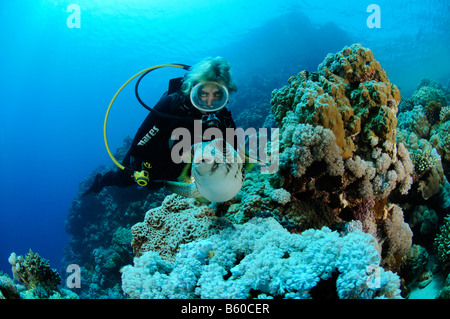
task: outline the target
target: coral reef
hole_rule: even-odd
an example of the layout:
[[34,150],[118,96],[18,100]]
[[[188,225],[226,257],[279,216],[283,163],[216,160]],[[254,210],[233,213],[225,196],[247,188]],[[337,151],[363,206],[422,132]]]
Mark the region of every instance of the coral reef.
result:
[[61,282],[61,278],[56,270],[51,268],[50,267],[49,261],[41,257],[36,253],[34,253],[30,250],[28,254],[24,257],[22,256],[18,256],[14,253],[11,254],[8,260],[11,265],[14,278],[15,279],[23,284],[29,289],[43,289],[46,294],[53,291],[58,291],[58,286]]
[[450,273],[445,280],[444,286],[440,292],[440,293],[437,298],[440,299],[450,299]]
[[336,142],[340,149],[340,154],[344,160],[351,157],[355,147],[353,138],[363,130],[364,139],[371,139],[376,138],[395,142],[395,135],[393,131],[397,122],[395,116],[397,104],[400,100],[400,93],[396,86],[390,83],[385,72],[374,58],[372,52],[358,45],[344,48],[340,53],[328,55],[320,66],[318,73],[300,72],[298,76],[294,76],[289,79],[290,85],[274,91],[272,95],[272,110],[278,123],[291,111],[295,114],[290,114],[289,119],[283,120],[282,126],[293,123],[307,123],[315,125],[319,125],[332,130],[336,137]]
[[[448,218],[444,218],[450,211],[450,185],[447,180],[449,169],[449,92],[436,82],[424,79],[413,96],[400,101],[400,91],[389,79],[370,50],[355,44],[325,58],[316,72],[303,71],[289,78],[288,85],[273,84],[279,80],[257,78],[255,83],[248,83],[239,100],[230,102],[237,123],[243,127],[280,127],[280,170],[273,175],[261,174],[256,170],[247,174],[241,191],[229,202],[205,204],[165,192],[132,188],[126,189],[106,188],[98,195],[88,198],[79,196],[74,199],[67,222],[67,230],[72,236],[65,259],[65,264],[81,264],[82,278],[81,298],[375,298],[392,298],[407,297],[410,290],[425,286],[433,279],[429,265],[437,253],[444,271],[448,273]],[[101,166],[80,185],[80,194],[90,185],[95,174],[107,170]],[[123,156],[129,145],[129,138],[116,154],[116,158]],[[269,106],[270,88],[281,87],[273,91]],[[6,280],[3,291],[10,291]],[[249,116],[251,107],[258,109]],[[441,298],[450,295],[443,290]]]
[[[438,83],[424,79],[411,99],[403,99],[402,104],[408,108],[403,108],[398,117],[399,121],[397,133],[397,142],[405,144],[410,154],[414,167],[413,178],[414,182],[407,196],[402,199],[397,197],[403,209],[405,218],[414,234],[414,245],[402,261],[399,274],[405,282],[403,296],[407,297],[411,290],[415,291],[413,295],[434,281],[439,281],[441,276],[446,274],[449,270],[445,256],[447,248],[445,241],[445,216],[449,214],[448,194],[448,162],[445,157],[445,141],[447,137],[446,126],[448,120],[446,102],[449,96],[445,89]],[[449,298],[445,286],[441,292],[439,298]],[[443,270],[443,274],[439,272]]]
[[276,189],[271,192],[270,196],[271,200],[283,205],[284,205],[291,201],[291,195],[289,192],[282,188],[278,188],[280,189]]
[[15,285],[13,280],[6,275],[2,275],[0,272],[0,299],[21,299],[20,294],[16,286]]
[[[448,190],[449,164],[447,155],[448,149],[447,145],[449,130],[448,101],[449,103],[450,92],[437,82],[428,79],[424,79],[409,99],[407,98],[402,101],[402,110],[398,116],[397,143],[404,143],[408,150],[414,166],[414,171],[413,175],[414,183],[409,193],[403,200],[399,199],[407,220],[414,234],[414,242],[421,245],[422,255],[430,254],[430,268],[433,272],[437,269],[444,270],[444,274],[449,271],[447,255],[448,247],[446,240],[446,229],[448,225],[446,217],[449,213],[449,194]],[[412,276],[410,272],[400,271],[401,276],[405,278],[408,287],[415,287],[424,288],[437,275],[429,270],[421,276]],[[404,259],[402,265],[405,269],[411,268],[412,260]],[[446,296],[445,292],[441,297]]]
[[415,152],[411,152],[411,154],[410,154],[414,167],[415,172],[421,174],[430,170],[440,162],[440,158],[435,152],[427,150],[425,151],[421,149],[420,149]]
[[280,186],[281,181],[278,175],[261,175],[256,172],[252,172],[246,175],[246,180],[242,189],[233,200],[226,203],[222,203],[215,208],[217,214],[225,217],[234,223],[239,224],[245,223],[254,217],[273,217],[284,227],[292,232],[300,233],[309,228],[319,228],[332,225],[339,221],[337,217],[331,212],[315,201],[299,201],[294,197],[290,193]]
[[407,254],[404,255],[400,271],[401,277],[405,279],[409,286],[413,286],[423,277],[422,275],[427,271],[427,267],[429,260],[429,255],[427,251],[423,246],[417,245],[413,245],[410,249]]
[[295,126],[291,126],[283,132],[281,143],[285,147],[283,152],[280,156],[280,165],[283,167],[291,167],[292,174],[296,177],[302,177],[314,162],[319,162],[323,161],[326,165],[326,173],[331,176],[339,176],[343,174],[344,170],[344,163],[339,153],[339,149],[336,143],[336,139],[332,131],[321,126],[314,126],[307,124],[299,124]]
[[450,215],[445,217],[444,222],[441,226],[438,234],[435,239],[434,243],[437,251],[437,256],[440,264],[442,268],[448,272],[450,269]]
[[342,221],[349,221],[356,218],[362,222],[364,230],[375,236],[382,247],[383,265],[394,270],[399,266],[402,255],[406,254],[412,243],[412,233],[409,228],[408,224],[404,223],[402,210],[399,206],[390,204],[390,195],[406,195],[413,184],[414,167],[405,144],[397,141],[397,115],[401,92],[392,84],[371,51],[356,44],[335,54],[329,54],[315,73],[303,71],[289,79],[289,84],[272,92],[272,110],[280,128],[280,174],[282,179],[281,186],[300,202],[316,201],[335,216]]
[[426,116],[429,121],[430,125],[433,125],[439,121],[440,121],[440,115],[442,107],[442,104],[434,101],[430,101],[426,106],[425,111]]
[[24,257],[13,252],[10,256],[8,260],[12,267],[13,278],[21,284],[15,285],[13,280],[6,275],[0,275],[0,299],[77,299],[78,295],[67,289],[60,288],[61,278],[58,272],[50,267],[49,261],[43,258],[38,254],[31,251]]
[[399,129],[415,133],[420,140],[426,140],[440,157],[443,172],[449,179],[450,171],[450,139],[449,135],[450,123],[450,113],[448,104],[450,99],[450,92],[437,82],[427,79],[423,79],[419,86],[410,99],[406,99],[401,103],[412,106],[399,115]]
[[436,130],[432,131],[430,139],[431,144],[437,149],[439,153],[446,162],[450,162],[450,120],[448,120],[437,127]]
[[[423,139],[428,137],[430,128],[430,124],[424,111],[424,107],[421,105],[416,105],[410,110],[403,112],[398,113],[398,132],[403,130],[409,133],[414,133],[418,139]],[[398,133],[397,136],[398,139]]]
[[440,122],[443,123],[449,120],[450,120],[450,106],[446,106],[441,109],[439,117]]
[[417,227],[419,232],[424,235],[432,233],[437,230],[438,224],[438,217],[434,209],[430,209],[424,205],[418,205],[414,210],[408,222],[411,228]]
[[[272,218],[256,218],[244,224],[227,228],[209,238],[182,245],[173,265],[163,260],[155,251],[149,251],[134,260],[134,266],[125,266],[122,271],[122,289],[131,298],[259,298],[278,297],[291,298],[311,298],[315,293],[314,289],[320,281],[335,287],[335,297],[344,298],[400,298],[400,281],[398,276],[379,267],[380,257],[376,249],[376,240],[370,235],[364,233],[357,229],[350,233],[342,235],[327,228],[319,230],[308,230],[300,235],[291,234]],[[378,277],[372,276],[376,270]]]
[[318,73],[301,72],[289,79],[289,85],[273,91],[271,103],[274,115],[280,126],[280,134],[282,138],[280,145],[280,163],[281,173],[285,179],[284,188],[299,199],[306,196],[320,199],[338,214],[345,207],[353,208],[359,206],[363,198],[375,200],[379,218],[388,197],[396,188],[401,194],[406,194],[412,183],[412,174],[413,168],[408,152],[402,143],[396,144],[397,106],[400,100],[400,93],[397,87],[390,83],[385,72],[374,58],[371,51],[358,45],[352,45],[335,54],[329,54],[319,68]]
[[450,208],[450,183],[446,180],[442,186],[439,195],[442,208],[446,209]]
[[147,251],[158,251],[163,259],[168,261],[172,261],[180,245],[194,240],[208,237],[215,233],[222,227],[228,223],[225,219],[216,217],[213,209],[206,205],[202,205],[193,198],[186,198],[173,194],[166,197],[161,206],[148,211],[145,216],[144,221],[136,224],[131,229],[133,238],[132,243],[133,250],[136,256],[140,256]]
[[428,79],[423,79],[419,85],[418,89],[412,94],[411,98],[413,105],[427,105],[432,102],[440,103],[442,105],[447,105],[449,101],[446,95],[445,90],[442,85],[435,81]]
[[[168,192],[164,190],[151,191],[144,188],[132,187],[127,188],[111,187],[104,188],[98,195],[82,196],[92,183],[97,173],[102,173],[115,168],[101,166],[93,171],[85,180],[80,183],[78,196],[73,199],[66,222],[66,230],[71,236],[65,252],[63,263],[65,267],[70,264],[78,264],[81,269],[81,288],[76,290],[81,298],[124,298],[120,286],[120,268],[132,262],[133,252],[131,245],[131,226],[142,220],[147,210],[159,206]],[[115,153],[115,157],[119,159],[123,157],[127,151],[131,142],[131,138],[126,138],[122,144]]]
[[[215,209],[209,213],[228,218],[237,228],[269,219],[293,233],[305,234],[315,229],[342,229],[347,222],[357,219],[362,230],[373,239],[372,248],[378,255],[377,265],[392,271],[399,271],[402,261],[412,245],[412,232],[404,217],[402,208],[389,201],[390,196],[406,195],[412,184],[415,171],[407,147],[397,141],[397,106],[400,100],[400,94],[396,86],[390,83],[385,73],[370,51],[357,44],[334,55],[329,55],[319,67],[319,73],[302,72],[289,79],[289,85],[273,92],[271,102],[275,120],[280,128],[280,172],[271,176],[262,176],[255,173],[248,174],[241,191],[234,199],[226,203],[212,204],[203,210]],[[154,230],[162,226],[162,234],[168,234],[164,229],[167,219],[160,219],[160,215],[172,218],[171,208],[163,206],[148,212],[144,222],[138,224],[133,232],[133,240],[136,252],[135,267],[129,266],[123,269],[122,289],[132,297],[153,298],[233,296],[248,297],[265,296],[302,297],[315,295],[316,279],[304,295],[277,293],[267,288],[272,283],[268,278],[264,288],[251,281],[250,288],[242,287],[241,273],[237,281],[229,281],[233,276],[231,269],[239,268],[243,259],[254,261],[254,257],[237,257],[236,267],[210,266],[217,256],[217,249],[195,248],[197,244],[205,245],[218,236],[217,229],[201,228],[200,235],[188,240],[169,234],[166,241],[160,239],[162,235]],[[220,284],[222,296],[218,291],[202,292],[204,288],[193,289],[208,281],[202,277]],[[202,215],[198,206],[183,199],[184,205],[180,212],[177,203],[176,214],[185,211]],[[182,254],[201,255],[201,263],[179,259]],[[222,275],[203,275],[202,263],[211,268]],[[420,177],[428,174],[438,161],[431,161],[431,168],[423,166]],[[359,291],[351,297],[372,297],[376,295]],[[182,229],[195,221],[188,218],[178,226]],[[275,262],[266,266],[268,273],[280,265]],[[140,237],[141,232],[156,235],[155,239],[148,235]],[[181,285],[178,281],[181,275],[185,280]],[[337,293],[340,298],[349,295]],[[150,291],[150,286],[159,288]]]
[[[419,138],[416,133],[406,130],[399,130],[397,137],[397,140],[405,145],[409,152],[414,167],[413,178],[415,184],[412,188],[413,192],[417,190],[425,200],[426,200],[438,193],[445,180],[441,158],[437,151],[426,138]],[[418,110],[421,108],[416,108],[413,110]]]
[[403,258],[408,252],[412,245],[412,240],[413,234],[408,224],[404,222],[403,210],[398,205],[391,205],[388,212],[388,216],[384,223],[384,226],[386,234],[386,240],[383,244],[382,253],[384,257],[382,261],[383,268],[392,269],[398,271]]

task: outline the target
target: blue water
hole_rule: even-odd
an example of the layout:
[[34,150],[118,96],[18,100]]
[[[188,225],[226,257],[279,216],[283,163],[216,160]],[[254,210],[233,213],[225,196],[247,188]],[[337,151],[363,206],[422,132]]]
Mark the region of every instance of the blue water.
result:
[[[344,46],[357,42],[371,49],[391,80],[401,89],[402,95],[408,97],[415,89],[422,78],[430,78],[446,85],[450,75],[450,32],[448,26],[449,0],[409,1],[335,1],[305,0],[299,1],[247,0],[208,1],[200,0],[105,1],[82,0],[6,0],[0,2],[0,179],[0,270],[11,274],[7,259],[11,253],[24,254],[31,249],[50,261],[52,267],[58,268],[68,239],[65,229],[65,221],[71,202],[78,192],[78,184],[101,164],[110,165],[111,161],[105,150],[102,132],[106,108],[114,93],[129,77],[149,66],[174,62],[192,64],[208,56],[222,56],[230,60],[237,85],[256,74],[264,76],[284,72],[287,78],[305,68],[314,72],[327,53],[340,51]],[[119,97],[109,118],[108,137],[112,151],[120,145],[126,135],[132,136],[147,113],[136,101],[131,88]],[[150,105],[163,93],[169,78],[181,75],[181,70],[155,70],[151,80],[152,90],[143,94]],[[381,10],[381,28],[369,28],[367,6],[375,2]],[[80,28],[68,28],[67,19],[71,13],[66,10],[71,3],[80,7]]]

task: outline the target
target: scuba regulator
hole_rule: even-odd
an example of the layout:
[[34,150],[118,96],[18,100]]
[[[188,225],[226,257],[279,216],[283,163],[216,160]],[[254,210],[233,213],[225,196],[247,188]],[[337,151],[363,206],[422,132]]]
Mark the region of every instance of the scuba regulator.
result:
[[148,185],[149,179],[149,169],[153,168],[152,167],[150,163],[144,162],[142,165],[143,167],[141,171],[134,171],[134,172],[133,176],[137,184],[144,187]]
[[207,115],[203,115],[202,120],[202,124],[203,124],[209,127],[215,127],[219,128],[221,121],[220,120],[215,113],[211,113]]
[[141,75],[135,86],[135,93],[138,100],[144,107],[160,116],[174,118],[174,117],[170,115],[164,114],[158,111],[148,107],[140,98],[138,92],[138,87],[140,82],[143,77],[152,71],[160,68],[167,67],[174,67],[183,69],[188,70],[190,66],[183,64],[179,64],[176,63],[172,64],[166,64],[154,66],[143,70],[139,72],[133,76],[123,84],[115,94],[112,99],[107,109],[104,122],[103,132],[105,145],[108,153],[112,160],[121,170],[125,170],[130,172],[139,186],[147,186],[149,182],[149,174],[148,170],[152,168],[150,163],[143,163],[142,166],[143,166],[141,171],[135,171],[128,167],[126,167],[117,161],[111,152],[108,145],[107,136],[106,130],[109,113],[113,104],[115,100],[119,94],[132,80]]

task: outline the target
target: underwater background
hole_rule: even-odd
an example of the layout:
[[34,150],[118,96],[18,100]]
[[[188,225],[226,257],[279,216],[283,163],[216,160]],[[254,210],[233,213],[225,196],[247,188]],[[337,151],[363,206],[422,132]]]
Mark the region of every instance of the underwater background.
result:
[[[417,1],[268,1],[264,0],[234,1],[168,0],[137,1],[42,1],[9,0],[0,2],[0,94],[1,98],[0,117],[0,270],[11,276],[10,254],[25,255],[30,250],[49,260],[52,267],[60,270],[64,281],[67,255],[76,256],[75,252],[67,253],[70,236],[66,230],[69,213],[74,207],[81,183],[85,183],[99,167],[110,167],[112,163],[105,149],[102,130],[106,109],[113,95],[126,80],[139,71],[154,65],[169,63],[193,64],[206,57],[222,56],[229,60],[238,91],[230,108],[236,116],[246,111],[259,119],[241,115],[239,124],[245,127],[260,125],[269,111],[272,91],[288,84],[288,79],[303,70],[314,72],[327,56],[355,43],[371,50],[392,83],[398,87],[402,98],[410,98],[425,78],[429,79],[448,95],[450,74],[450,30],[448,26],[449,2],[444,0]],[[108,140],[112,151],[122,147],[126,136],[133,136],[147,113],[136,101],[133,90],[129,88],[121,93],[112,110],[108,122]],[[154,72],[143,81],[141,92],[148,105],[154,104],[165,91],[168,79],[185,74],[181,70],[165,68]],[[380,27],[370,27],[368,7],[374,3],[380,8]],[[79,5],[80,28],[70,26],[71,4]],[[267,114],[252,111],[266,103]],[[92,216],[82,216],[95,220],[96,209],[91,209]],[[166,193],[155,197],[160,205]],[[142,221],[145,214],[144,210],[134,223]],[[73,222],[69,229],[75,232]]]

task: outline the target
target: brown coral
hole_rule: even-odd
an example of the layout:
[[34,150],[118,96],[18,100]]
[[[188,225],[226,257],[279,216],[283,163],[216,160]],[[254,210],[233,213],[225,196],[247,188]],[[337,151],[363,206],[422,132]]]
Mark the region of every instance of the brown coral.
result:
[[136,224],[131,229],[133,237],[132,244],[134,252],[137,257],[141,256],[145,251],[157,251],[164,260],[173,261],[180,245],[201,238],[206,238],[215,233],[225,225],[227,224],[225,220],[215,216],[215,212],[211,207],[198,203],[195,199],[183,197],[173,194],[166,197],[161,206],[148,211],[145,216],[144,221]]
[[384,226],[387,238],[383,245],[383,253],[384,257],[382,261],[382,265],[387,268],[396,271],[399,269],[402,259],[408,252],[412,245],[412,238],[413,234],[408,224],[404,222],[404,218],[402,209],[399,206],[391,204],[386,221],[385,220]]
[[432,101],[426,105],[425,108],[425,113],[430,124],[430,125],[434,125],[436,123],[440,120],[440,113],[442,108],[442,104],[438,102]]
[[[380,64],[375,60],[371,51],[358,45],[354,45],[334,55],[329,55],[320,66],[317,81],[310,73],[300,72],[298,76],[290,78],[289,85],[277,90],[272,93],[272,111],[277,121],[281,122],[289,110],[293,110],[300,123],[308,123],[314,125],[320,125],[333,131],[343,159],[351,158],[356,150],[363,144],[369,145],[374,138],[385,140],[395,143],[395,135],[397,106],[401,99],[400,92],[396,86],[391,84]],[[359,139],[356,145],[355,137]]]
[[[363,198],[372,199],[379,203],[384,203],[391,192],[397,187],[402,194],[406,193],[412,183],[412,166],[408,152],[403,145],[396,142],[397,111],[401,93],[396,86],[389,81],[385,72],[374,58],[370,50],[356,44],[335,54],[331,54],[320,64],[318,73],[300,72],[298,76],[291,77],[288,85],[272,92],[272,111],[280,126],[280,134],[283,138],[280,147],[280,162],[281,173],[285,179],[284,188],[293,194],[301,193],[313,189],[315,195],[322,196],[325,204],[338,206],[331,207],[338,210],[343,208],[342,202],[335,198],[345,198],[349,207],[357,207]],[[324,148],[324,138],[313,136],[316,132],[307,126],[326,128],[331,131],[335,139],[333,144],[337,145],[339,158],[335,156],[327,156],[320,158],[314,155],[314,150]],[[337,166],[336,175],[326,171]],[[327,183],[317,183],[317,181],[327,179]],[[345,172],[341,169],[343,160],[345,164]],[[333,163],[326,162],[332,157]]]

